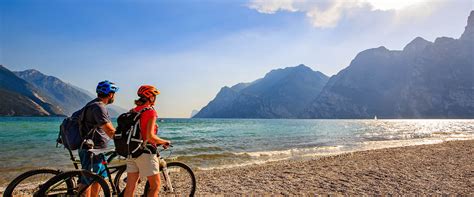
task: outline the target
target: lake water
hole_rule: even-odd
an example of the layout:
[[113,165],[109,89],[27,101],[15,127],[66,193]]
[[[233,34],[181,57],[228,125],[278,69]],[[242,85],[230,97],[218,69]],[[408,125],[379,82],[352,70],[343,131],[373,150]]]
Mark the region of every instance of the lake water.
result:
[[[474,139],[474,120],[304,120],[272,120],[250,119],[166,119],[158,123],[160,127],[159,136],[171,140],[174,146],[171,150],[161,154],[170,159],[183,161],[195,169],[204,169],[223,168],[268,162],[289,159],[306,159],[328,155],[360,150],[411,145],[436,143],[448,140],[467,139]],[[56,147],[55,141],[62,118],[46,117],[37,118],[19,117],[2,117],[0,121],[0,186],[3,186],[20,173],[30,169],[41,167],[51,167],[64,169],[73,168],[66,149]]]

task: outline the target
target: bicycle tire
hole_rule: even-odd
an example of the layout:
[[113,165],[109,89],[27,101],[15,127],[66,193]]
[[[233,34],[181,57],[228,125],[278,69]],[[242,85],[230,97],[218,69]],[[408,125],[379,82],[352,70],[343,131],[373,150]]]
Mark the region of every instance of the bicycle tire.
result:
[[[124,168],[119,170],[116,175],[114,179],[114,185],[116,186],[119,196],[118,194],[119,197],[124,196],[124,194],[127,182],[127,178],[126,165]],[[144,182],[142,180],[138,179],[137,183],[137,187],[134,196],[143,196],[143,193],[139,193],[144,191],[144,189],[140,190],[140,188],[144,188],[146,183],[146,179]]]
[[[101,177],[89,171],[85,170],[75,170],[71,171],[67,171],[57,175],[49,180],[40,187],[40,189],[35,196],[39,197],[43,197],[50,196],[46,194],[50,189],[53,186],[61,182],[62,181],[69,181],[78,180],[80,176],[85,176],[92,179],[92,183],[96,183],[95,182],[99,183],[99,184],[102,189],[104,197],[110,197],[111,195],[110,189],[106,181]],[[72,196],[81,196],[77,192],[75,187],[71,188],[67,187],[66,193],[63,195]],[[58,196],[61,194],[54,194],[54,196]]]
[[[12,197],[14,194],[15,189],[23,182],[29,178],[33,177],[34,176],[42,174],[47,175],[55,176],[61,173],[61,171],[57,169],[43,168],[39,168],[41,169],[34,169],[23,173],[18,176],[13,180],[12,180],[6,188],[3,194],[3,197]],[[40,183],[39,183],[38,187],[32,187],[38,189],[41,187],[42,182]],[[72,188],[72,183],[70,183]],[[35,192],[33,188],[33,193]]]
[[121,181],[125,181],[122,179],[121,180],[122,174],[123,176],[125,172],[126,174],[126,165],[120,167],[119,168],[116,173],[114,180],[114,182],[113,182],[116,188],[118,193],[120,194],[124,191],[125,187],[124,185],[123,188],[121,188],[122,184],[121,185]]
[[[189,179],[191,185],[189,189],[189,196],[193,196],[194,196],[196,189],[196,184],[197,186],[196,179],[194,173],[190,167],[183,163],[179,162],[169,162],[171,163],[167,163],[167,169],[171,169],[175,167],[183,169],[188,174],[191,179],[190,181]],[[161,191],[164,190],[165,180],[162,179],[161,182],[160,195],[183,196],[188,196],[187,194],[173,193],[168,192],[170,191]],[[144,191],[144,196],[147,196],[149,187],[149,184],[147,180],[147,182]],[[172,183],[174,188],[177,184],[174,183],[180,183],[176,180]],[[163,172],[163,170],[162,172],[160,168],[161,177]],[[174,189],[178,189],[180,188],[176,188]]]

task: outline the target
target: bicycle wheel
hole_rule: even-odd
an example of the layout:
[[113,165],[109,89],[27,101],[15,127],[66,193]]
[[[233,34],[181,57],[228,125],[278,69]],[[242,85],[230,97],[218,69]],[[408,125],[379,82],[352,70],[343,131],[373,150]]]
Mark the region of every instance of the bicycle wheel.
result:
[[[27,196],[34,195],[39,189],[44,182],[57,175],[61,173],[61,171],[54,169],[49,169],[46,168],[42,169],[36,169],[25,172],[21,174],[12,181],[6,188],[3,194],[4,197],[21,196]],[[72,188],[72,183],[69,182]]]
[[[114,184],[118,190],[118,191],[120,195],[118,196],[123,196],[123,193],[125,189],[127,182],[127,177],[126,166],[123,166],[125,167],[119,169],[116,174],[114,180]],[[139,180],[137,184],[135,192],[135,196],[142,196],[145,186],[146,181],[143,181]]]
[[[173,192],[167,185],[167,181],[163,175],[164,171],[160,169],[161,171],[160,176],[161,182],[161,186],[160,190],[159,195],[168,196],[194,196],[196,188],[196,179],[194,174],[191,168],[184,163],[176,162],[167,163],[167,168],[171,185]],[[144,193],[147,194],[149,187],[149,183],[147,182]]]
[[[55,176],[42,185],[38,191],[35,196],[39,197],[54,196],[81,196],[85,191],[88,188],[93,184],[97,183],[100,188],[99,196],[107,197],[111,197],[110,189],[106,181],[101,177],[89,171],[85,170],[74,170],[72,171],[68,171]],[[68,187],[66,182],[78,182],[82,176],[90,180],[90,183],[86,185],[77,184],[73,187]]]

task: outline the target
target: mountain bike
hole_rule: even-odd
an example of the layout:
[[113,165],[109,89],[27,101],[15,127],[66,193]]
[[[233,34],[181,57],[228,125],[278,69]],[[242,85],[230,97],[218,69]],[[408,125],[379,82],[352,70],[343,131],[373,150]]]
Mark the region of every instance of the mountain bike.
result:
[[[100,196],[108,197],[112,195],[121,195],[123,190],[116,189],[120,187],[124,188],[126,184],[127,179],[125,171],[119,171],[115,177],[114,181],[111,181],[113,177],[109,176],[109,184],[101,177],[96,174],[86,170],[73,170],[75,171],[64,172],[52,178],[42,185],[37,194],[38,197],[70,195],[79,196],[84,192],[86,188],[95,183],[97,183],[101,189]],[[160,155],[160,150],[157,154],[159,158],[161,171],[160,175],[162,180],[162,186],[160,190],[160,195],[185,196],[194,196],[196,188],[196,178],[191,168],[185,164],[180,162],[166,162]],[[68,181],[78,179],[82,176],[86,177],[90,180],[89,184],[82,187],[76,187],[72,190],[68,189]],[[143,192],[146,196],[149,186],[148,181],[146,183]],[[93,154],[101,154],[97,150],[97,152]]]
[[[62,170],[49,168],[42,168],[30,170],[21,174],[14,179],[9,184],[6,188],[3,194],[4,197],[21,196],[30,196],[35,194],[40,188],[44,182],[48,180],[57,175],[62,173]],[[126,168],[126,164],[121,164],[123,165],[118,165],[109,167],[111,173],[123,174]],[[110,163],[119,156],[113,151],[109,151],[103,154],[107,159],[107,163]],[[79,169],[80,161],[75,158],[71,150],[68,149],[70,158],[72,162],[75,169]],[[78,184],[71,180],[64,182],[68,188],[73,188]],[[119,182],[114,182],[114,184],[118,186],[120,191],[124,189],[124,184],[120,184]],[[120,180],[118,179],[114,181]]]
[[[126,170],[126,165],[124,164],[116,166],[109,166],[110,159],[106,159],[106,155],[111,151],[104,149],[89,149],[88,151],[91,153],[92,157],[99,157],[104,160],[103,164],[105,168],[97,174],[102,174],[106,172],[109,182],[105,181],[102,177],[88,170],[75,170],[63,172],[53,177],[41,185],[39,189],[34,196],[80,196],[91,186],[96,183],[97,183],[100,189],[100,196],[104,196],[119,195],[124,188],[125,187],[119,188],[125,184],[119,184],[120,176],[111,177],[114,173],[121,174]],[[85,182],[86,184],[78,183],[80,182]],[[113,154],[117,154],[114,151]],[[72,186],[71,183],[75,183]],[[83,181],[79,180],[83,179]]]

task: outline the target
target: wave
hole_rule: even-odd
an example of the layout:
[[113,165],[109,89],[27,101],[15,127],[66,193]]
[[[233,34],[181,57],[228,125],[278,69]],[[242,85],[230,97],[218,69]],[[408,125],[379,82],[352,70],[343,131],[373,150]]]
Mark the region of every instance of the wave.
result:
[[[321,156],[337,154],[345,146],[326,146],[322,147],[302,148],[294,148],[286,150],[263,151],[243,152],[225,152],[211,153],[188,155],[182,155],[169,158],[171,160],[185,162],[198,169],[203,170],[221,168],[227,168],[250,165],[255,164],[259,164],[276,161],[287,160],[292,158],[297,159],[310,156],[313,157],[318,155]],[[222,148],[216,148],[216,150],[220,150]],[[208,146],[203,148],[209,148]]]
[[345,146],[340,145],[338,146],[324,146],[320,147],[304,148],[294,148],[286,150],[270,151],[251,152],[247,152],[235,153],[238,155],[247,155],[253,157],[262,157],[283,156],[296,156],[308,153],[317,152],[321,152],[338,150],[344,147]]
[[352,145],[344,145],[328,146],[305,148],[295,148],[283,150],[258,151],[242,152],[226,152],[211,154],[204,154],[181,156],[176,157],[172,159],[189,163],[197,169],[202,170],[223,169],[228,168],[241,167],[251,165],[258,165],[270,162],[274,162],[286,160],[293,160],[312,159],[343,154],[359,151],[373,150],[377,149],[409,146],[420,145],[435,144],[453,140],[467,140],[474,139],[474,136],[470,135],[456,138],[449,136],[445,138],[422,138],[416,139],[394,140],[368,141],[358,142]]

